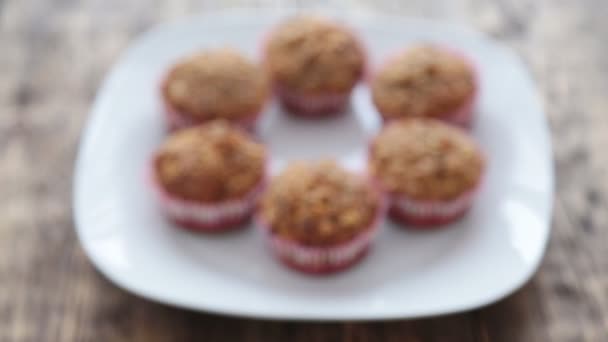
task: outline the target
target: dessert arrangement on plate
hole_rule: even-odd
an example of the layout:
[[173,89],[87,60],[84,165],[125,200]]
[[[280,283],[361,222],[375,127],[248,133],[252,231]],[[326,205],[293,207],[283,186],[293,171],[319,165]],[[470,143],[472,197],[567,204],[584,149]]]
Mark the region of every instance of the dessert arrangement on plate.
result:
[[[260,39],[262,62],[258,65],[231,48],[210,49],[182,59],[168,71],[160,87],[169,134],[153,156],[150,164],[149,177],[161,209],[177,226],[204,233],[213,233],[238,228],[251,219],[265,236],[268,244],[279,260],[294,269],[314,274],[329,273],[348,268],[364,257],[372,244],[378,228],[387,215],[405,229],[428,229],[439,228],[464,216],[472,205],[483,179],[486,160],[480,148],[468,132],[474,121],[473,110],[478,93],[478,77],[474,64],[454,46],[438,46],[422,42],[408,46],[395,46],[395,53],[378,66],[369,66],[363,41],[347,26],[322,16],[300,15],[286,19]],[[373,103],[383,122],[383,129],[369,142],[366,172],[358,173],[348,170],[334,160],[294,161],[272,178],[267,166],[272,156],[256,138],[255,125],[273,94],[285,109],[285,115],[294,115],[323,123],[321,118],[342,113],[354,88],[360,81],[369,84]]]

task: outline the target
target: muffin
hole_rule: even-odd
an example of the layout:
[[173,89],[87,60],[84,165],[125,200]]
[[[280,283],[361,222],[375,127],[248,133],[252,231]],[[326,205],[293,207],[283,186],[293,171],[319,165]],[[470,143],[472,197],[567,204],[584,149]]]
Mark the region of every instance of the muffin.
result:
[[428,45],[421,45],[406,49],[405,51],[392,57],[379,68],[371,82],[371,89],[373,102],[385,122],[394,119],[412,117],[425,117],[439,119],[463,127],[470,127],[472,123],[472,114],[478,88],[476,72],[471,62],[461,54],[446,48]]
[[289,19],[277,26],[267,37],[264,43],[264,63],[276,93],[284,106],[291,113],[310,116],[338,113],[348,102],[352,90],[364,74],[365,64],[365,55],[362,45],[350,30],[326,18],[308,15],[301,15]]
[[431,226],[449,223],[464,215],[471,206],[484,173],[485,161],[480,150],[474,141],[465,132],[434,119],[420,118],[398,120],[386,126],[374,140],[370,148],[369,170],[373,177],[390,196],[391,202],[389,213],[396,221],[417,226]]
[[261,200],[257,217],[260,225],[267,234],[271,247],[280,260],[292,268],[309,273],[328,273],[343,269],[355,263],[366,254],[384,211],[384,202],[381,195],[366,178],[349,172],[345,170],[332,161],[298,162],[291,164],[271,182]]
[[187,58],[176,64],[169,72],[163,83],[161,92],[164,103],[170,129],[183,128],[217,119],[223,119],[250,129],[261,112],[268,99],[270,92],[269,83],[265,73],[262,68],[257,66],[233,49],[227,48],[222,49],[208,50]]
[[266,157],[264,147],[250,139],[247,135],[222,120],[180,130],[170,135],[154,155],[152,162],[152,178],[162,209],[170,219],[187,228],[204,231],[217,231],[234,227],[246,222],[250,216],[265,183]]

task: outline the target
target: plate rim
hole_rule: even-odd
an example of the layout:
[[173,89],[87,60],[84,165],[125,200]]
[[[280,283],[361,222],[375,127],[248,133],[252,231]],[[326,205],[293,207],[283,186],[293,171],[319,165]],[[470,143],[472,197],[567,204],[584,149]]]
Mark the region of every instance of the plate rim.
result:
[[355,314],[336,315],[284,313],[275,311],[253,310],[247,308],[233,309],[220,306],[208,305],[204,307],[161,293],[150,293],[147,288],[133,286],[123,278],[117,276],[102,262],[95,257],[91,250],[90,243],[83,235],[85,220],[81,217],[83,210],[79,194],[83,181],[83,156],[90,143],[91,131],[101,115],[98,111],[107,87],[118,72],[120,64],[134,51],[148,40],[153,38],[159,33],[172,28],[195,21],[205,21],[212,25],[226,17],[242,16],[252,17],[251,10],[262,11],[265,16],[278,15],[288,15],[303,10],[294,8],[275,9],[243,8],[215,10],[183,17],[154,26],[130,41],[124,51],[119,54],[100,84],[80,136],[74,169],[72,195],[72,213],[74,225],[79,241],[87,257],[99,272],[118,287],[142,298],[167,305],[198,311],[238,317],[259,318],[271,320],[308,321],[338,321],[342,320],[363,321],[410,319],[457,313],[486,306],[505,298],[525,285],[537,271],[545,255],[551,234],[554,204],[555,184],[555,163],[552,148],[552,138],[547,116],[542,97],[534,80],[526,65],[517,53],[480,31],[466,25],[448,20],[431,19],[357,10],[348,10],[340,11],[324,9],[321,12],[358,22],[364,20],[370,22],[388,22],[392,25],[399,25],[416,23],[454,29],[470,35],[474,35],[492,45],[517,63],[523,68],[526,81],[529,85],[542,116],[541,118],[546,134],[549,186],[547,193],[547,207],[546,228],[539,256],[521,277],[502,290],[462,305],[442,309],[421,310],[413,314],[403,313],[370,314],[366,316]]

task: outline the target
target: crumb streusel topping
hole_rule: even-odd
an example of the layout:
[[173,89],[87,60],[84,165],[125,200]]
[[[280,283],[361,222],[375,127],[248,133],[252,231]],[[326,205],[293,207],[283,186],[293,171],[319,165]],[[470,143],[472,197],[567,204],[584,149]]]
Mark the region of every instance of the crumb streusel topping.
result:
[[264,71],[234,50],[229,48],[223,48],[215,50],[206,51],[190,57],[177,64],[170,72],[163,89],[164,95],[171,106],[178,110],[181,114],[189,116],[196,120],[225,119],[231,120],[254,114],[261,110],[269,94],[269,85]]
[[272,78],[285,86],[299,91],[311,93],[328,92],[341,92],[350,90],[361,78],[364,67],[364,53],[360,45],[349,31],[323,17],[315,16],[297,16],[281,24],[275,29],[267,42],[266,51],[266,66]]
[[484,166],[484,160],[475,142],[463,132],[458,129],[433,119],[404,119],[388,125],[378,136],[373,144],[370,156],[370,171],[389,192],[423,200],[451,200],[478,185]]
[[170,136],[160,148],[156,155],[155,164],[157,175],[157,179],[165,190],[172,195],[188,200],[203,202],[217,202],[241,197],[256,187],[263,178],[265,170],[265,151],[263,146],[253,141],[243,133],[232,127],[226,122],[217,121],[199,126],[188,128],[177,132]]
[[437,117],[459,108],[465,104],[475,92],[475,77],[470,65],[463,58],[443,49],[427,45],[409,48],[403,53],[390,59],[382,68],[373,79],[371,86],[373,100],[385,118],[412,117],[416,116]]
[[290,164],[283,172],[274,179],[261,200],[261,215],[268,224],[273,233],[296,242],[313,246],[319,246],[330,245],[350,240],[364,229],[368,228],[374,219],[379,205],[379,195],[364,178],[346,171],[332,161],[320,162],[298,162]]

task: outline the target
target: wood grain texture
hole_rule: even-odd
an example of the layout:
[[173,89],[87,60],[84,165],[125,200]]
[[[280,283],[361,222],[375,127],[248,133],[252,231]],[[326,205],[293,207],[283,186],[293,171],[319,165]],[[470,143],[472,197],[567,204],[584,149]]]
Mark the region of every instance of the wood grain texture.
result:
[[134,36],[155,24],[173,20],[193,12],[238,6],[299,6],[305,1],[89,0],[0,0],[0,341],[426,341],[608,341],[608,236],[604,231],[608,223],[608,50],[604,47],[608,34],[608,2],[601,0],[419,0],[399,1],[355,0],[306,1],[307,5],[346,7],[466,22],[488,33],[517,50],[530,67],[542,93],[551,122],[557,171],[557,191],[552,239],[540,271],[522,290],[494,305],[467,313],[421,320],[368,323],[294,323],[237,319],[184,311],[145,301],[116,288],[94,270],[77,243],[71,216],[71,175],[78,139],[90,105],[103,76]]

